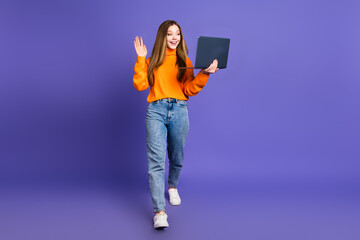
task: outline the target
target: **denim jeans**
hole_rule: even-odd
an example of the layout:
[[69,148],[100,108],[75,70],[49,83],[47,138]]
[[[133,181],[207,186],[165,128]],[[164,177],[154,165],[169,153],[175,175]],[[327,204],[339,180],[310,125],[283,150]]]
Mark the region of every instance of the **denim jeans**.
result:
[[187,102],[183,100],[179,100],[170,98],[165,98],[149,103],[147,110],[146,121],[146,139],[147,149],[148,169],[149,183],[154,212],[165,211],[165,168],[166,150],[168,151],[169,165],[168,187],[175,187],[178,185],[180,173],[183,165],[185,142],[189,128]]

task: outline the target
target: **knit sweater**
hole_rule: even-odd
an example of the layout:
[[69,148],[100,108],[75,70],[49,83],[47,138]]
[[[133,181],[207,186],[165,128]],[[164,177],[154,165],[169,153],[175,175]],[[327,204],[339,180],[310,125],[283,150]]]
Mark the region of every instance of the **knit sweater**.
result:
[[[178,66],[176,66],[177,57],[175,48],[174,50],[167,48],[166,55],[164,62],[158,69],[154,70],[154,84],[150,87],[150,91],[147,100],[149,103],[164,98],[174,98],[180,100],[188,100],[190,96],[194,96],[202,90],[208,81],[209,75],[199,72],[195,78],[193,69],[186,69],[185,77],[185,81],[181,82],[177,80]],[[133,77],[133,86],[139,91],[146,90],[150,86],[148,80],[147,72],[150,61],[150,58],[146,59],[146,57],[137,56],[137,60],[134,69],[135,73]],[[187,56],[186,61],[186,67],[194,67]]]

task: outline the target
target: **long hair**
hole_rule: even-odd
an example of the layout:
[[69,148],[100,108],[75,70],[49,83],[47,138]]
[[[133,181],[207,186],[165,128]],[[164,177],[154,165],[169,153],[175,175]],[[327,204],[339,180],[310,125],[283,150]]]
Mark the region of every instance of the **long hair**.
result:
[[[173,25],[175,25],[179,28],[180,32],[180,41],[176,49],[176,57],[177,55],[176,65],[179,67],[186,67],[186,58],[188,53],[188,49],[183,37],[182,31],[180,25],[176,21],[172,20],[167,20],[160,25],[157,34],[156,38],[152,52],[150,61],[148,69],[148,80],[150,85],[153,86],[154,82],[154,75],[153,71],[159,68],[163,64],[166,54],[167,45],[166,41],[168,28]],[[186,71],[186,69],[178,69],[178,73],[177,77],[178,81],[182,82]]]

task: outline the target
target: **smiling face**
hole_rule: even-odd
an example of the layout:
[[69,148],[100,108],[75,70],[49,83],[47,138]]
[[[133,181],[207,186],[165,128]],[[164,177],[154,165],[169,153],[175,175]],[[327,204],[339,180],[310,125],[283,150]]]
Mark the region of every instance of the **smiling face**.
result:
[[166,40],[167,44],[167,47],[171,49],[176,49],[176,48],[180,42],[181,38],[180,31],[179,27],[177,25],[173,25],[169,27],[167,31],[167,36]]

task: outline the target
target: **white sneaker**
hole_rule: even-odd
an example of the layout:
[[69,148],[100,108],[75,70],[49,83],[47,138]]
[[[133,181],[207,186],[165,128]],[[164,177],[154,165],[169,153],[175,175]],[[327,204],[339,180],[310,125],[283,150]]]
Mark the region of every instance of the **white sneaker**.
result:
[[174,188],[171,188],[168,190],[169,194],[169,200],[170,204],[176,206],[176,205],[180,205],[181,203],[181,199],[178,193],[178,190]]
[[154,217],[154,228],[169,227],[169,225],[167,219],[167,214],[165,213],[159,213],[161,214],[156,214]]

